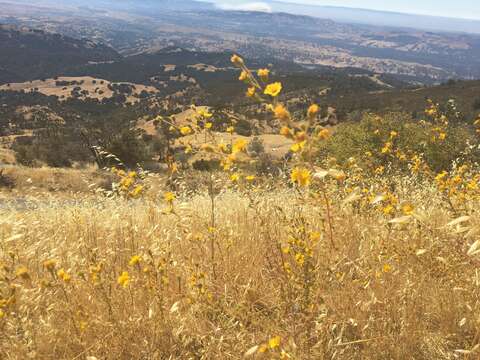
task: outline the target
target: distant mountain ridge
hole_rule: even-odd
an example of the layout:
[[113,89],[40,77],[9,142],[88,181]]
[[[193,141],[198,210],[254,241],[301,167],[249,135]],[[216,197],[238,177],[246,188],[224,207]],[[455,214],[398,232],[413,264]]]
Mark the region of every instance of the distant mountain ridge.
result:
[[[404,13],[398,12],[367,9],[358,7],[354,8],[338,6],[309,5],[277,1],[273,0],[262,0],[261,3],[267,4],[270,8],[272,12],[285,12],[300,15],[306,15],[319,18],[330,19],[339,22],[380,26],[408,28],[434,31],[451,32],[460,32],[480,34],[480,20],[464,19],[452,17],[430,16],[411,13]],[[199,0],[207,2],[219,4],[224,2],[221,0]],[[236,4],[251,3],[254,1],[238,0]]]

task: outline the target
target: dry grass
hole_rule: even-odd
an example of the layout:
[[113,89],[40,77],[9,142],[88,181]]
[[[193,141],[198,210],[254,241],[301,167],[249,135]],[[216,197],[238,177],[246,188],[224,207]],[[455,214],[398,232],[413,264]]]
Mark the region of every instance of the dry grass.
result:
[[76,194],[91,194],[93,190],[112,181],[112,176],[104,172],[100,172],[92,165],[82,169],[68,169],[44,167],[39,168],[35,168],[19,166],[11,166],[4,169],[4,175],[12,179],[15,185],[12,191],[0,193],[4,197],[32,195],[41,196],[48,193],[57,195],[61,193],[69,195]]
[[14,151],[12,150],[0,147],[0,163],[3,164],[16,164],[16,160]]
[[[327,195],[330,200],[330,216],[326,213],[324,202],[309,195],[308,189],[300,192],[279,186],[276,190],[227,190],[214,201],[215,229],[211,222],[211,199],[207,196],[180,198],[174,202],[174,212],[166,211],[168,206],[156,200],[107,200],[100,197],[84,199],[81,205],[45,204],[33,211],[3,210],[0,219],[0,293],[3,299],[0,323],[0,359],[241,359],[247,354],[250,358],[334,359],[477,359],[480,339],[479,310],[479,255],[466,254],[478,236],[480,218],[475,213],[457,224],[446,225],[457,217],[433,186],[412,185],[404,178],[397,189],[415,203],[417,215],[407,223],[393,224],[378,210],[361,210],[354,202],[346,205],[340,184],[328,183]],[[303,264],[284,249],[293,237],[308,242],[308,234],[316,234],[312,251]],[[121,272],[128,272],[129,281],[121,283]],[[469,205],[478,209],[478,202]]]

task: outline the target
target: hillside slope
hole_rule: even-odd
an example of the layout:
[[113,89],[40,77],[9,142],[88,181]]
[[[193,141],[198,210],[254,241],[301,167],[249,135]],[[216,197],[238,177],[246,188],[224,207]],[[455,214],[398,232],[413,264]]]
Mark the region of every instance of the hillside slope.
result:
[[33,29],[2,25],[0,29],[0,43],[2,47],[0,54],[0,83],[19,82],[54,76],[61,72],[73,67],[94,62],[106,62],[120,59],[120,55],[110,47],[88,40],[81,40]]

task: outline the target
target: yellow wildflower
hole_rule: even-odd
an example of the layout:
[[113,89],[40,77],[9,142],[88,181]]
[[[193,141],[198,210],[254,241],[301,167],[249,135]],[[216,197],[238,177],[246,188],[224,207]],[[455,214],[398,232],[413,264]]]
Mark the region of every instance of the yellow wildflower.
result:
[[164,200],[169,203],[173,202],[175,199],[175,195],[171,192],[166,192],[164,195]]
[[137,255],[133,255],[135,256],[132,256],[129,262],[129,266],[134,266],[140,263],[141,259],[142,260],[141,256]]
[[288,121],[290,118],[290,114],[288,110],[281,104],[277,104],[273,111],[276,117],[277,118],[283,121]]
[[340,171],[334,174],[334,177],[337,181],[342,182],[346,179],[346,174],[344,172]]
[[144,188],[144,186],[142,185],[137,185],[130,194],[131,196],[135,198],[139,196],[142,192]]
[[253,175],[248,175],[250,176],[246,176],[245,179],[249,182],[251,182],[255,180],[257,178]]
[[268,346],[270,349],[274,349],[280,346],[281,339],[280,336],[276,336],[272,338],[268,341]]
[[311,179],[311,175],[309,170],[308,169],[296,167],[292,170],[291,175],[291,181],[299,186],[308,186],[310,183]]
[[62,268],[57,272],[57,276],[62,280],[67,283],[70,282],[71,278],[71,276]]
[[467,189],[470,190],[474,190],[478,189],[478,181],[474,179],[471,180],[471,181],[467,183]]
[[453,177],[452,180],[453,184],[458,185],[462,182],[462,177],[458,175],[457,175]]
[[391,151],[392,143],[390,142],[386,142],[381,150],[381,153],[384,154],[389,153]]
[[319,232],[314,232],[310,233],[310,240],[315,243],[319,241],[321,238],[321,233]]
[[443,180],[448,174],[446,171],[444,171],[440,173],[435,177],[435,179],[438,183],[439,182]]
[[230,169],[232,165],[236,160],[236,154],[229,154],[227,158],[222,161],[223,170],[226,171],[230,170]]
[[242,66],[244,64],[244,60],[239,56],[235,54],[231,57],[231,61],[234,65],[238,66]]
[[273,97],[277,97],[280,93],[282,89],[282,84],[279,82],[274,82],[276,83],[269,84],[265,89],[264,93],[265,95],[269,95]]
[[208,123],[205,123],[205,128],[207,129],[211,129],[213,125],[214,124],[210,122],[206,122]]
[[296,153],[303,150],[306,142],[305,141],[301,141],[303,142],[293,144],[290,149],[290,151]]
[[240,152],[245,151],[247,144],[246,140],[242,139],[239,139],[233,144],[232,149],[232,153],[235,153],[233,154]]
[[384,264],[382,268],[382,270],[384,273],[388,273],[392,271],[392,266],[388,264]]
[[117,283],[121,286],[125,288],[127,287],[130,281],[130,278],[128,272],[124,271],[123,271],[121,275],[118,278]]
[[254,97],[256,92],[256,88],[254,87],[250,87],[247,89],[246,96],[249,97]]
[[213,233],[216,231],[216,228],[211,226],[208,227],[208,232]]
[[265,68],[263,69],[259,69],[257,73],[261,80],[264,82],[268,81],[269,73],[270,75],[270,70]]
[[303,254],[297,253],[295,256],[295,261],[296,261],[298,265],[303,266],[303,265],[305,261],[305,256]]
[[181,134],[185,136],[190,134],[192,133],[192,129],[188,126],[184,126],[180,128],[180,130]]
[[315,104],[313,104],[308,108],[307,115],[308,117],[312,119],[316,117],[319,111],[319,106]]
[[267,344],[263,344],[259,346],[258,351],[260,353],[265,353],[268,349],[268,348]]
[[232,126],[229,126],[226,130],[226,132],[232,134],[235,130],[236,129]]
[[292,131],[289,127],[285,126],[283,126],[280,130],[280,134],[286,137],[290,137],[292,135]]
[[397,151],[396,154],[397,158],[401,161],[405,161],[407,160],[407,156],[403,153],[401,151]]
[[219,143],[217,146],[218,150],[220,150],[222,152],[227,152],[227,146],[226,144],[222,142],[223,143]]
[[240,175],[237,173],[235,173],[230,176],[230,180],[233,182],[238,182],[240,178]]
[[402,206],[402,211],[404,215],[412,215],[414,211],[414,206],[412,204],[408,203],[407,203]]
[[383,208],[383,212],[385,215],[389,215],[393,213],[395,209],[392,205],[388,204],[390,205],[388,205]]
[[320,130],[319,134],[318,132],[318,137],[321,139],[325,140],[329,138],[330,137],[330,133],[329,129],[323,128],[325,129]]
[[243,70],[242,70],[240,75],[239,78],[240,81],[246,81],[249,77],[247,72]]
[[134,184],[135,180],[130,177],[125,177],[120,181],[120,185],[123,189],[127,189]]

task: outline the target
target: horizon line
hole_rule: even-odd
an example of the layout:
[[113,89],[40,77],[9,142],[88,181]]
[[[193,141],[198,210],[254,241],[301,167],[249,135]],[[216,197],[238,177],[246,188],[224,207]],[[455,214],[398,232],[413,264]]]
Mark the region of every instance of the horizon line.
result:
[[[267,4],[276,3],[289,5],[296,6],[303,6],[321,8],[330,8],[343,9],[363,11],[383,13],[402,15],[419,16],[427,17],[432,18],[437,18],[455,20],[462,20],[480,22],[480,17],[476,18],[459,16],[437,15],[427,14],[423,13],[407,12],[392,10],[386,10],[371,8],[365,8],[353,6],[328,5],[314,4],[296,3],[288,1],[276,0],[261,0],[257,2],[264,2]],[[214,0],[195,0],[195,1],[211,3],[218,4],[218,1]],[[278,10],[273,12],[279,12]]]

